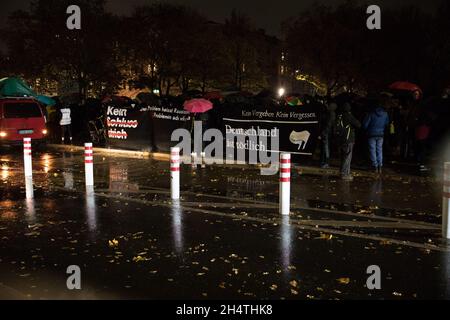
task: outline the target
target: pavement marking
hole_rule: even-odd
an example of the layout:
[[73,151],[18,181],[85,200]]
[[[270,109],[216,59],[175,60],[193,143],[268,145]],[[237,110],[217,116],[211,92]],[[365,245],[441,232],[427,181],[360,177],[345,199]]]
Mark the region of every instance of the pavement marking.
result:
[[[282,224],[304,230],[327,233],[368,240],[388,242],[388,243],[406,246],[426,250],[444,252],[450,252],[450,246],[440,247],[439,246],[425,243],[419,243],[406,240],[399,240],[386,237],[363,234],[352,232],[314,226],[303,224],[303,221],[295,220],[289,223],[284,222],[281,218],[268,219],[231,214],[228,214],[216,211],[186,206],[185,207],[181,201],[180,206],[185,210],[218,216],[231,219],[243,220],[257,222],[274,225],[275,222],[278,225]],[[100,193],[95,193],[96,196],[118,200],[129,201],[149,205],[156,205],[171,208],[173,207],[172,203],[167,202],[151,201],[120,196]]]
[[[395,223],[395,228],[407,228],[424,229],[434,230],[440,228],[440,225],[430,223],[397,218],[393,218],[374,215],[359,214],[352,212],[318,208],[312,208],[299,206],[293,201],[293,210],[304,210],[336,214],[358,217],[366,219],[373,219],[389,221],[392,223],[368,222],[364,223],[369,227],[381,228],[392,227]],[[250,199],[239,199],[231,197],[199,193],[188,191],[183,194],[191,194],[196,196],[223,199],[244,202],[243,206],[251,206],[258,209],[258,204],[263,208],[275,208],[279,206],[272,202],[259,201]],[[314,226],[313,230],[318,231],[317,226],[352,226],[365,227],[363,222],[338,221],[332,220],[302,220],[300,220],[304,228],[306,224]],[[142,161],[137,159],[128,158],[123,163],[139,165],[132,168],[139,170]],[[169,193],[168,189],[158,188],[152,188],[144,191],[149,193],[158,191],[160,193]],[[58,163],[59,161],[63,162],[69,160],[73,160],[84,157],[80,154],[71,159],[65,159],[61,158],[52,160]],[[190,207],[184,204],[184,208],[194,211],[204,212],[205,209]],[[230,218],[230,214],[221,213],[216,211],[206,210],[208,212],[215,212]],[[97,163],[106,165],[112,163],[109,161],[100,161]],[[352,236],[356,233],[344,231],[346,235]],[[163,205],[167,205],[153,200],[152,204]],[[332,230],[332,233],[338,234],[343,231]],[[237,215],[236,218],[243,219],[242,216]],[[364,238],[373,237],[364,234]],[[429,249],[430,245],[426,244],[426,248]],[[405,242],[396,239],[402,244]],[[138,200],[128,197],[126,199]],[[237,207],[236,202],[232,206]],[[129,190],[124,192],[132,193]],[[136,193],[143,193],[142,191]],[[62,190],[68,190],[64,188]]]
[[313,225],[323,226],[342,227],[347,227],[370,228],[383,228],[406,229],[434,230],[441,230],[441,226],[437,225],[433,226],[423,226],[412,224],[407,224],[399,222],[398,223],[392,222],[384,222],[362,221],[351,221],[329,220],[303,220],[302,218],[301,222],[306,224]]
[[[343,211],[331,209],[308,207],[299,206],[294,200],[291,204],[291,211],[298,210],[304,210],[336,214],[347,216],[381,220],[414,225],[425,228],[427,227],[431,229],[440,228],[440,224],[437,224],[407,219],[386,217],[372,214],[369,215],[365,214],[356,213],[348,211]],[[184,191],[180,194],[188,194],[210,198],[222,199],[227,200],[234,201],[238,200],[243,203],[242,206],[255,205],[263,205],[268,206],[265,208],[278,208],[278,203],[230,197],[217,195],[206,194],[189,191]],[[159,193],[170,194],[169,190],[162,188],[152,187],[152,189],[135,191],[124,191],[124,193],[136,194],[143,193]],[[231,206],[239,207],[239,203],[234,202]],[[104,191],[108,192],[111,190],[100,189],[96,191]]]
[[[441,225],[425,222],[406,219],[386,217],[372,214],[371,215],[363,214],[347,211],[342,211],[333,209],[329,209],[300,206],[296,201],[293,201],[291,211],[295,213],[295,210],[306,210],[314,212],[319,212],[337,214],[347,216],[388,221],[398,223],[398,222],[413,225],[419,229],[435,229]],[[188,194],[203,197],[221,199],[243,202],[247,207],[250,203],[254,208],[258,208],[257,205],[261,205],[261,208],[277,208],[278,204],[273,202],[261,201],[250,199],[239,198],[216,195],[206,194],[199,192],[189,191],[185,191],[181,194]],[[158,193],[167,194],[171,193],[167,189],[154,187],[150,187],[146,190],[135,191],[123,190],[127,193]],[[132,163],[139,164],[141,163],[140,159],[130,159],[123,161],[128,164]],[[103,162],[103,161],[96,164],[108,164],[111,162]],[[34,170],[33,173],[46,173],[44,172]],[[83,158],[83,153],[78,156],[74,158]],[[65,160],[59,157],[59,159],[62,163]],[[238,207],[238,203],[234,203],[234,207]],[[115,190],[112,192],[120,192],[119,190]],[[74,160],[72,159],[66,159],[65,161],[70,160]],[[104,190],[110,192],[113,190]],[[81,164],[80,169],[81,171]]]
[[14,288],[7,286],[3,284],[0,284],[0,299],[3,300],[29,300],[30,298],[25,295],[25,294]]

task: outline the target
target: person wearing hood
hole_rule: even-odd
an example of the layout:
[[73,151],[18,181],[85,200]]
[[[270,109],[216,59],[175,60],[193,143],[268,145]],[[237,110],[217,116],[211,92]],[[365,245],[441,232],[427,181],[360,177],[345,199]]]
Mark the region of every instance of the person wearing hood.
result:
[[351,174],[351,164],[354,144],[355,142],[355,130],[361,127],[361,123],[352,115],[351,111],[351,107],[350,103],[345,103],[343,106],[343,113],[337,117],[336,126],[336,134],[340,145],[341,157],[341,176],[343,180],[350,181],[354,180]]
[[331,135],[334,131],[335,124],[336,120],[336,115],[337,103],[330,103],[324,113],[322,122],[321,135],[320,134],[321,142],[321,168],[329,168],[330,150],[330,139]]
[[368,137],[368,143],[370,158],[372,165],[373,169],[376,173],[381,174],[383,165],[383,150],[384,134],[386,129],[389,125],[389,117],[386,111],[381,107],[375,107],[365,118],[363,122],[363,128],[366,132]]

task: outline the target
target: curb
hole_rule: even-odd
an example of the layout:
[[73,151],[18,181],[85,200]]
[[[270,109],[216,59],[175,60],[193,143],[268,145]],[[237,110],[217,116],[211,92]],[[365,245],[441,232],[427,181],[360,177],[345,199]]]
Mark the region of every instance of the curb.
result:
[[[165,153],[161,152],[135,151],[129,150],[94,147],[93,150],[98,154],[105,154],[119,157],[138,158],[145,158],[152,159],[170,162],[170,152]],[[330,168],[324,169],[316,167],[308,166],[293,165],[292,170],[295,170],[299,174],[311,174],[323,176],[327,175],[336,177],[340,177],[339,168]],[[48,147],[56,149],[61,149],[69,151],[85,151],[83,146],[52,144],[47,144]],[[376,174],[358,169],[352,169],[354,176],[367,177],[376,179]],[[221,166],[230,167],[240,167],[249,166],[255,169],[261,168],[263,165],[253,164],[249,165],[249,164],[242,163],[228,164],[224,162]],[[419,177],[397,174],[398,178],[402,179],[420,179]],[[191,160],[189,156],[182,156],[181,159],[187,162]]]

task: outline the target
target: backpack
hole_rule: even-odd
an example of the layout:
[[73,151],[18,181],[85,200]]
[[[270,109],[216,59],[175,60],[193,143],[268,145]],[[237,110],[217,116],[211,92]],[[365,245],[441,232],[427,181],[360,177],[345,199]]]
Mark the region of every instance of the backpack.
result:
[[335,132],[336,136],[342,140],[346,141],[349,139],[351,131],[351,127],[349,123],[344,123],[343,114],[339,114],[336,119]]

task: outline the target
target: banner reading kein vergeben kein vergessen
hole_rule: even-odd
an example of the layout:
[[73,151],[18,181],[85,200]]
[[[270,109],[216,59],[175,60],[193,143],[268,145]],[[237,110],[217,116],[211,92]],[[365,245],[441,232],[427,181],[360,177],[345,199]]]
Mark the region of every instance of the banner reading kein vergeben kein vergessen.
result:
[[[279,107],[275,108],[271,107],[258,107],[241,109],[235,108],[229,111],[223,119],[224,131],[227,134],[226,147],[228,153],[231,148],[235,152],[240,149],[244,149],[248,154],[248,151],[263,151],[286,152],[291,153],[294,162],[305,156],[312,156],[316,146],[319,122],[317,109],[312,106],[308,105],[294,108],[290,107]],[[279,137],[279,147],[272,148],[270,142],[272,138]],[[233,139],[230,135],[238,137]]]

